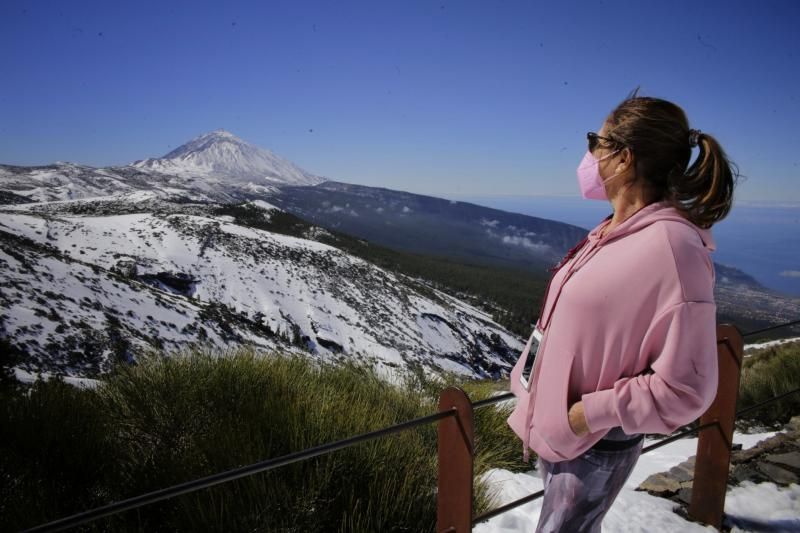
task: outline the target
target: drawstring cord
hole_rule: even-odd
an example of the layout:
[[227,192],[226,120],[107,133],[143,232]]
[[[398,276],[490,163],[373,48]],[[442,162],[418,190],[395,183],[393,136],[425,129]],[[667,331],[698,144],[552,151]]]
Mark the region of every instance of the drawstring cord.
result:
[[[599,241],[593,246],[585,246],[590,241],[587,235],[566,253],[563,259],[550,270],[553,274],[550,278],[546,287],[539,316],[535,328],[540,327],[542,333],[547,329],[555,307],[561,294],[563,287],[573,274],[599,251]],[[530,449],[529,445],[534,403],[531,397],[526,408],[525,429],[523,436],[523,462],[528,463],[530,458]],[[559,285],[555,298],[543,323],[542,318],[544,314],[552,282],[559,270],[571,261],[573,262],[563,280]],[[539,346],[538,358],[543,352],[543,346]],[[530,376],[532,390],[535,375]],[[530,342],[524,353],[527,357]],[[610,219],[613,215],[609,215],[606,220]]]

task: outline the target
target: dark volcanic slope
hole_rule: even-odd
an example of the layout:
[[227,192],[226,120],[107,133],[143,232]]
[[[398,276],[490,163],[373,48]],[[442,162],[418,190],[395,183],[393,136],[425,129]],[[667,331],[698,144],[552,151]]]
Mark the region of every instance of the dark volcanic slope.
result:
[[465,261],[500,266],[540,270],[558,260],[565,252],[585,235],[585,229],[562,223],[470,204],[404,192],[328,181],[314,187],[281,187],[280,192],[270,197],[269,201],[300,217],[325,227],[342,231],[387,246],[406,251],[457,258]]

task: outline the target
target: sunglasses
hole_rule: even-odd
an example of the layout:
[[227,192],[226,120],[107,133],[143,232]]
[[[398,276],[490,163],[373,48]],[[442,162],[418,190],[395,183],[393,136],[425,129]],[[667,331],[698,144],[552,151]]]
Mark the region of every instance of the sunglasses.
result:
[[610,138],[601,136],[593,132],[587,132],[588,147],[589,151],[593,152],[599,143],[600,140],[606,141],[614,145],[622,144],[620,142]]

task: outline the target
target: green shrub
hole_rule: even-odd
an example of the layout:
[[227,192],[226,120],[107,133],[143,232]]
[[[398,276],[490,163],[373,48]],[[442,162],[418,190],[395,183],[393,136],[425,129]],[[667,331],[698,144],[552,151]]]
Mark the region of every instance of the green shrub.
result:
[[[395,385],[389,384],[370,367],[358,364],[317,364],[306,358],[273,355],[266,358],[244,350],[222,357],[198,352],[166,358],[148,357],[135,366],[119,368],[96,390],[79,390],[58,381],[39,383],[4,406],[0,465],[4,481],[0,517],[0,530],[17,530],[107,503],[392,425],[435,412],[442,381],[409,372]],[[96,521],[88,530],[158,531],[432,531],[436,523],[436,423],[430,424],[311,459]],[[505,423],[509,411],[487,407],[476,411],[476,478],[491,467],[521,467],[519,442]],[[493,385],[486,383],[463,383],[475,400],[491,395]],[[476,479],[476,513],[485,511],[490,502],[485,487]]]
[[[317,365],[299,357],[257,357],[246,352],[222,358],[204,355],[151,360],[142,365],[121,371],[100,392],[111,425],[117,428],[122,451],[116,496],[124,497],[309,448],[427,414],[433,406],[424,398],[411,396],[379,379],[371,369],[356,365]],[[140,512],[138,526],[148,529],[195,530],[335,531],[347,525],[351,508],[363,507],[357,523],[366,530],[429,530],[433,513],[432,491],[435,432],[431,426],[367,443],[146,508]]]
[[110,457],[106,439],[108,432],[96,396],[92,391],[80,390],[59,380],[41,381],[35,383],[29,391],[5,398],[0,409],[0,524],[0,530],[15,531],[105,503],[109,499],[103,476],[114,467],[107,461]]
[[[770,398],[800,387],[800,341],[765,348],[748,355],[744,362],[741,377],[737,409],[747,408]],[[800,394],[795,394],[764,407],[746,414],[746,418],[764,423],[785,423],[793,416],[800,414]]]

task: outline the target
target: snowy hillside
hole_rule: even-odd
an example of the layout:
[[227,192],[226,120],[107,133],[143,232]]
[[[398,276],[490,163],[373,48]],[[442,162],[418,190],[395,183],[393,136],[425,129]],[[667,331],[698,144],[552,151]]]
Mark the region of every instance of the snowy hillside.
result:
[[63,162],[43,166],[27,167],[0,165],[0,204],[17,203],[22,200],[41,202],[100,197],[135,191],[153,191],[169,194],[178,194],[194,200],[234,202],[275,191],[277,186],[286,185],[298,186],[319,184],[325,180],[306,171],[267,150],[255,146],[223,130],[217,130],[197,137],[161,158],[140,160],[131,165],[100,168]]
[[[131,183],[121,174],[110,169],[102,169],[81,165],[60,162],[51,165],[32,167],[20,167],[0,164],[0,186],[8,194],[13,194],[17,201],[3,203],[18,203],[23,200],[40,202],[111,195],[135,190],[137,186],[135,182]],[[158,185],[151,183],[150,187]]]
[[154,172],[146,172],[133,167],[115,167],[99,168],[60,162],[50,165],[35,167],[20,167],[0,164],[0,188],[4,196],[10,196],[2,204],[29,202],[43,202],[104,197],[138,191],[152,191],[168,194],[177,194],[193,200],[202,201],[236,201],[239,196],[236,187],[225,187],[216,182],[190,177],[182,177]]
[[[236,223],[236,217],[223,214],[218,204],[178,202],[162,194],[137,192],[120,197],[10,206],[0,208],[0,264],[5,274],[1,294],[0,331],[31,356],[25,367],[34,370],[61,370],[74,375],[90,375],[107,368],[116,359],[126,359],[148,347],[172,350],[193,342],[208,342],[221,348],[249,342],[261,347],[305,351],[323,358],[352,357],[376,361],[384,367],[419,365],[430,370],[444,369],[475,376],[489,376],[510,368],[523,345],[482,312],[447,295],[314,240],[328,232],[317,228],[302,239]],[[264,228],[280,211],[262,201],[241,207]]]

